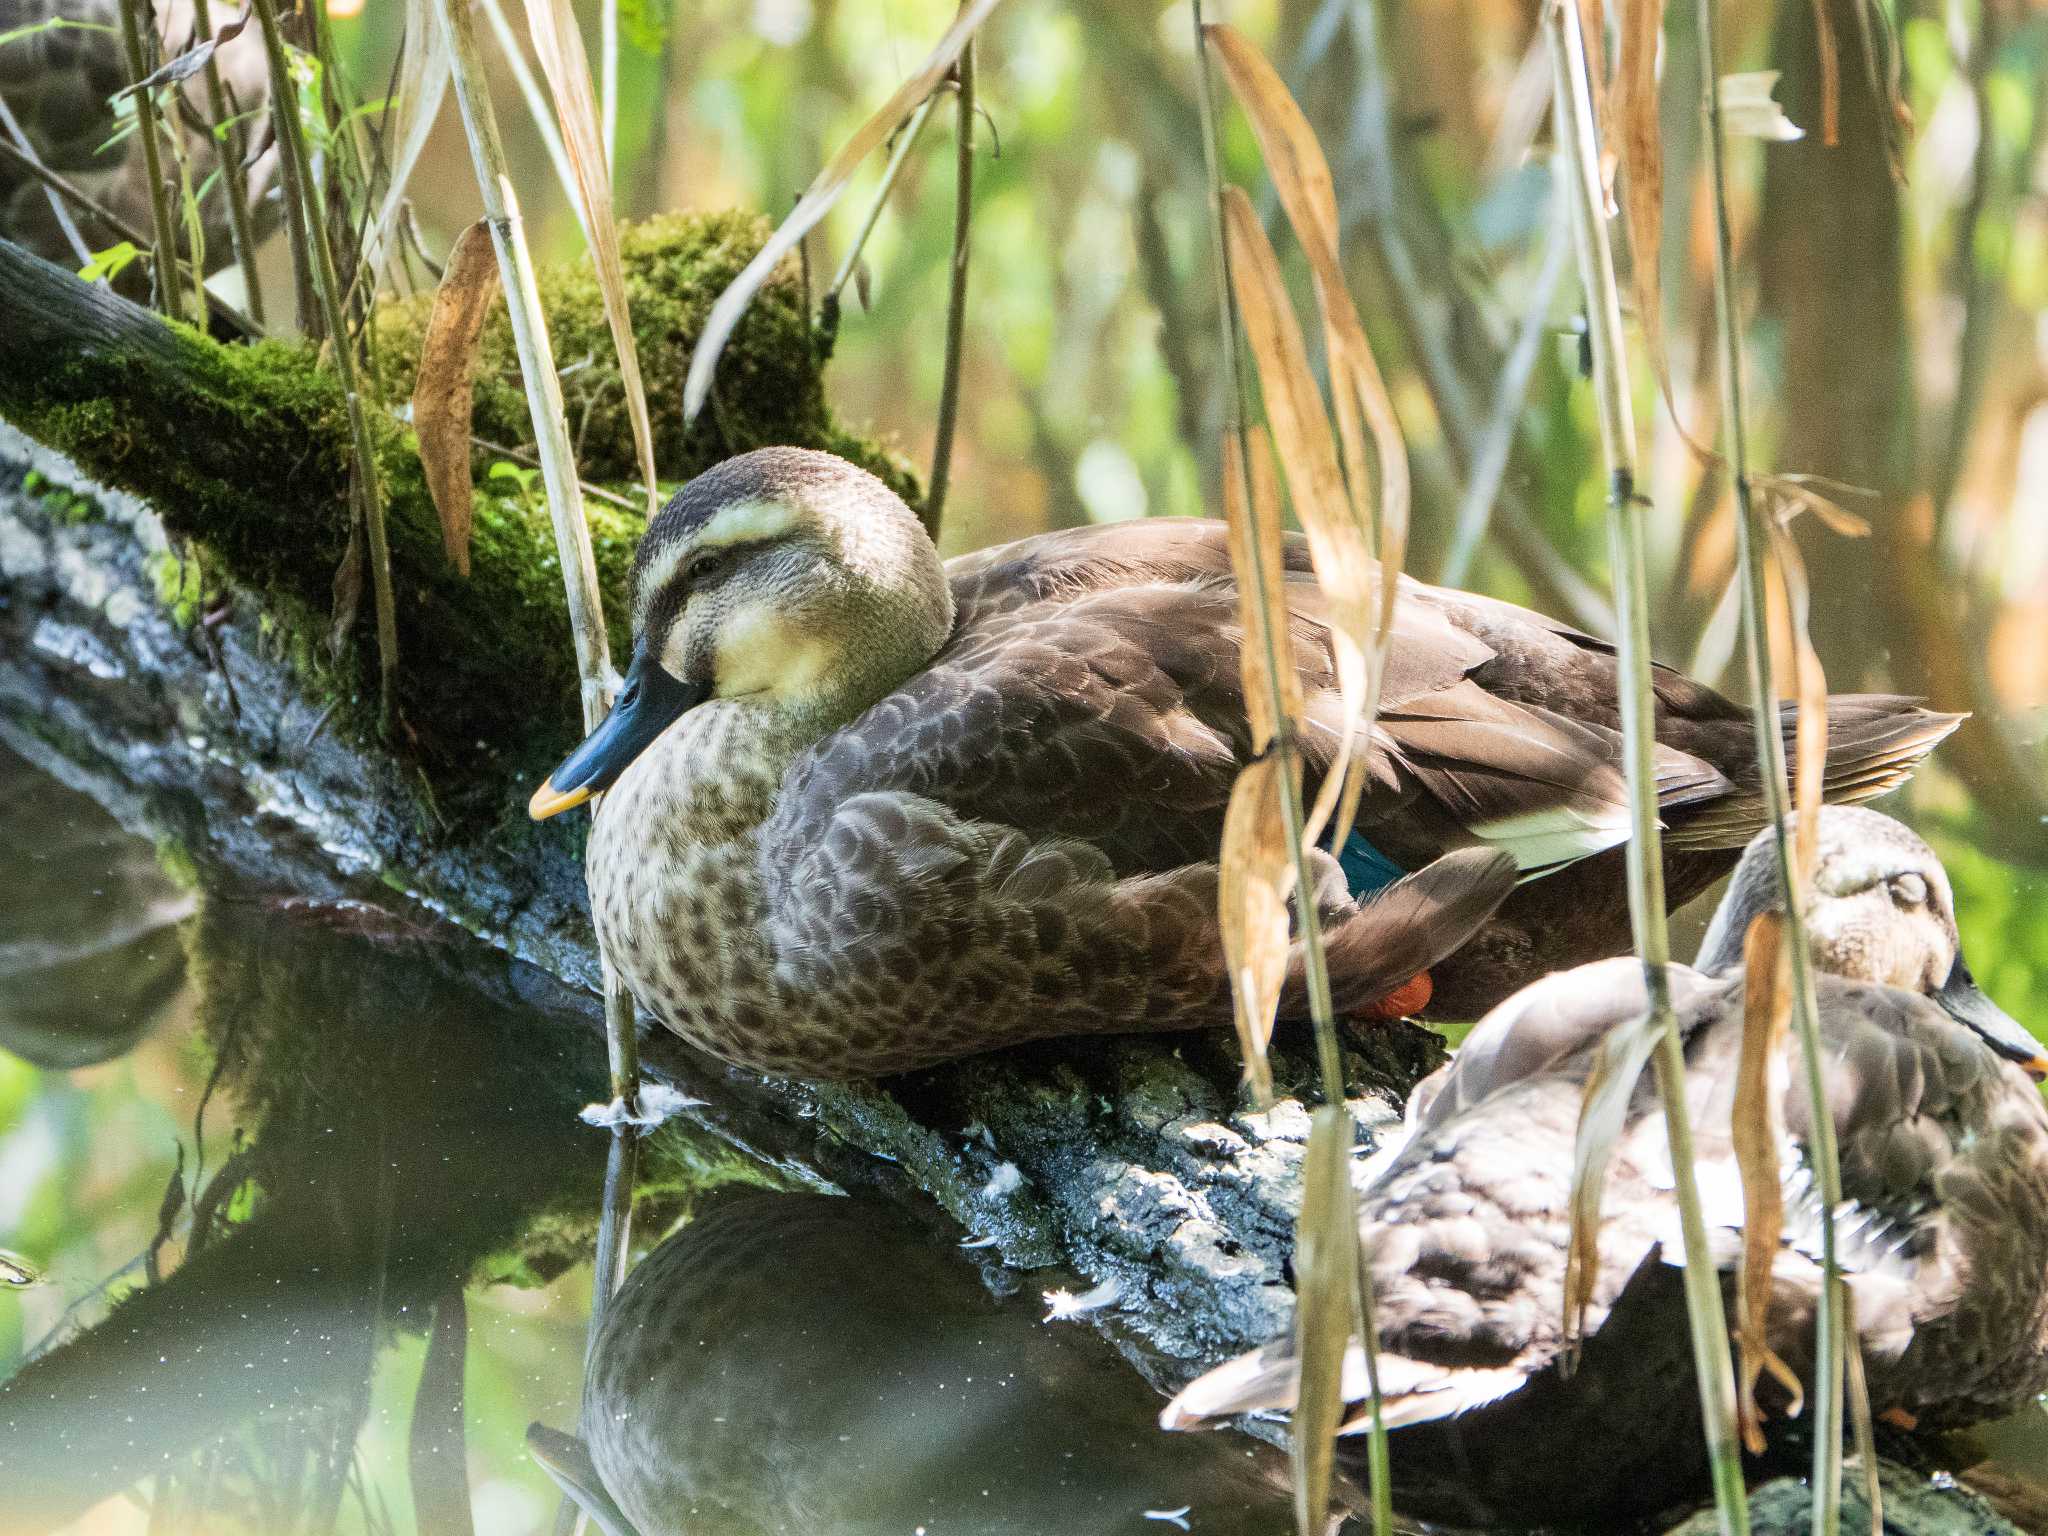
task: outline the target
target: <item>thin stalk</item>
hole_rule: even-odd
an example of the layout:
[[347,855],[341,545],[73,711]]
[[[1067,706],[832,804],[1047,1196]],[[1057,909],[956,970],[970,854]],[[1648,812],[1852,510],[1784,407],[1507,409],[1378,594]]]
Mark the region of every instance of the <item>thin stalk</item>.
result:
[[1696,1177],[1692,1132],[1685,1091],[1683,1050],[1668,993],[1669,952],[1655,776],[1655,722],[1649,651],[1644,502],[1635,489],[1636,441],[1618,295],[1600,185],[1599,148],[1578,9],[1572,0],[1549,0],[1543,20],[1553,68],[1557,140],[1567,159],[1575,242],[1588,313],[1603,456],[1609,471],[1610,536],[1617,607],[1624,754],[1633,824],[1627,851],[1631,918],[1656,1035],[1655,1077],[1665,1117],[1684,1247],[1684,1287],[1708,1453],[1722,1536],[1740,1536],[1749,1528],[1736,1420],[1734,1381],[1718,1271],[1709,1251]]
[[[246,125],[231,111],[216,57],[209,55],[203,71],[222,179],[221,194],[226,204],[232,248],[244,280],[246,308],[259,327],[265,323],[262,288],[255,258],[256,247],[249,214],[247,177],[244,162],[247,152]],[[197,0],[193,8],[197,32],[202,44],[213,40],[214,30],[208,0]]]
[[582,202],[552,111],[498,0],[479,0],[479,4],[519,88],[529,116],[541,138],[563,194],[587,241],[590,232],[584,225]]
[[325,323],[336,373],[342,383],[356,462],[370,560],[380,679],[380,702],[385,730],[391,729],[398,646],[383,496],[368,416],[370,406],[361,389],[356,359],[342,311],[343,296],[326,232],[325,215],[315,185],[274,0],[252,0],[267,52],[280,155],[293,165],[303,201],[304,224],[316,291]]
[[927,531],[937,540],[950,479],[950,459],[957,424],[971,236],[975,110],[975,44],[971,38],[961,50],[956,68],[957,97],[955,219],[951,262],[946,342],[929,488],[922,515]]
[[[161,160],[160,123],[153,94],[147,88],[133,91],[137,121],[137,134],[142,144],[152,223],[153,274],[160,308],[173,321],[186,318],[177,263],[177,245]],[[139,85],[151,73],[142,37],[142,0],[119,0],[122,34],[132,85]]]
[[[584,511],[558,375],[523,224],[492,105],[467,0],[439,0],[435,7],[448,45],[451,75],[498,261],[548,498],[578,666],[583,725],[594,730],[610,707],[613,674],[592,543]],[[613,1127],[600,1225],[588,1340],[596,1338],[624,1270],[629,1249],[638,1127],[624,1122]],[[607,960],[603,975],[610,1080],[615,1099],[628,1110],[638,1107],[640,1075],[632,998]]]
[[1811,1393],[1814,1446],[1812,1529],[1816,1536],[1831,1536],[1839,1529],[1843,1430],[1842,1380],[1846,1338],[1835,1217],[1842,1199],[1839,1157],[1823,1072],[1812,971],[1805,926],[1804,897],[1786,823],[1788,798],[1784,747],[1766,632],[1766,580],[1750,481],[1742,397],[1742,353],[1733,293],[1733,259],[1726,189],[1725,133],[1720,100],[1715,0],[1697,0],[1697,22],[1714,216],[1714,287],[1726,452],[1736,500],[1737,557],[1742,577],[1742,636],[1762,788],[1780,883],[1794,992],[1792,1024],[1800,1043],[1803,1074],[1812,1109],[1808,1150],[1819,1189],[1823,1276],[1814,1322],[1819,1354]]
[[[55,220],[81,268],[91,263],[93,256],[58,189],[45,177],[43,181],[45,196]],[[0,129],[4,129],[8,140],[23,162],[37,172],[45,170],[33,144],[4,100],[0,98]],[[107,280],[103,278],[99,280],[104,287]]]
[[[1323,1098],[1337,1107],[1345,1103],[1343,1072],[1335,1029],[1333,1000],[1304,835],[1304,808],[1295,774],[1296,747],[1279,680],[1293,656],[1282,649],[1279,636],[1280,618],[1260,606],[1258,639],[1265,652],[1270,711],[1276,725],[1270,750],[1279,756],[1278,791],[1294,878],[1293,900],[1296,928],[1301,943]],[[1211,258],[1219,290],[1220,356],[1224,377],[1224,431],[1236,437],[1240,503],[1248,509],[1255,505],[1250,482],[1251,445],[1244,408],[1248,385],[1238,344],[1239,318],[1225,234],[1217,113],[1201,0],[1193,0],[1191,15],[1194,29],[1201,137],[1210,207]],[[1368,1450],[1375,1536],[1387,1536],[1392,1527],[1389,1463],[1369,1287],[1362,1277],[1354,1293],[1368,1375],[1371,1425]],[[1247,574],[1254,594],[1268,591],[1258,539],[1245,540],[1253,568]]]
[[856,269],[862,250],[874,229],[905,164],[938,100],[937,91],[922,103],[899,134],[873,198],[862,223],[824,295],[824,305],[833,305]]

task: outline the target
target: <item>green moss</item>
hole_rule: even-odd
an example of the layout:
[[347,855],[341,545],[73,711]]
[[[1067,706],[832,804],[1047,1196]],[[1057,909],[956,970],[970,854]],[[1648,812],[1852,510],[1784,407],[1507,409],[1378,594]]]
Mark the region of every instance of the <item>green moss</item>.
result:
[[[377,678],[368,583],[334,647],[334,580],[349,544],[349,428],[339,384],[301,345],[275,341],[233,347],[126,310],[103,337],[43,344],[35,372],[0,369],[0,413],[101,479],[148,498],[173,532],[195,542],[213,588],[229,582],[254,594],[269,641],[312,691],[337,705],[329,727],[366,740],[378,734]],[[527,788],[578,735],[577,679],[553,534],[544,510],[487,469],[496,455],[479,449],[470,578],[448,564],[412,436],[394,417],[380,412],[372,429],[386,505],[399,636],[395,740],[425,774],[423,825],[515,824]],[[839,427],[825,404],[820,356],[792,263],[766,283],[724,350],[711,403],[694,428],[683,427],[679,396],[688,358],[711,302],[766,238],[766,220],[731,213],[665,216],[622,231],[638,348],[655,422],[658,478],[673,484],[734,453],[774,442],[828,448],[876,470],[914,501],[916,483],[886,452]],[[616,368],[593,276],[582,263],[542,274],[541,284],[584,478],[596,482],[638,479]],[[532,432],[502,303],[484,330],[475,409],[475,435],[506,447],[527,447]],[[615,654],[626,650],[627,574],[643,521],[637,513],[585,498]],[[428,296],[386,304],[375,321],[386,387],[394,402],[410,395]],[[197,584],[183,557],[165,557],[151,572],[181,624],[196,613]]]
[[157,599],[170,613],[173,620],[180,629],[189,630],[198,619],[205,585],[205,573],[198,553],[188,545],[185,549],[158,551],[147,557],[144,568],[151,579]]
[[23,488],[36,498],[45,515],[58,525],[73,526],[98,519],[101,509],[92,498],[54,483],[38,471],[30,470],[23,476]]

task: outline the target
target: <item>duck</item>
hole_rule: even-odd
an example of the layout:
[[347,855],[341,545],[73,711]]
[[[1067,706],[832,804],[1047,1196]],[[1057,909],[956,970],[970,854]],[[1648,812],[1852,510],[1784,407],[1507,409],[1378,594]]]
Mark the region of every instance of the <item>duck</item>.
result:
[[[1576,1126],[1588,1079],[1609,1033],[1648,1012],[1642,963],[1618,957],[1541,979],[1482,1019],[1454,1058],[1411,1092],[1402,1131],[1358,1195],[1358,1228],[1372,1279],[1381,1386],[1397,1502],[1418,1518],[1487,1525],[1575,1524],[1651,1514],[1704,1487],[1707,1478],[1681,1278],[1682,1254],[1661,1103],[1647,1077],[1637,1084],[1602,1192],[1597,1273],[1576,1356],[1565,1332],[1565,1281]],[[1951,885],[1934,851],[1905,825],[1868,807],[1825,807],[1821,814],[1807,929],[1826,1082],[1842,1177],[1838,1247],[1873,1410],[1900,1427],[1955,1428],[2012,1412],[2048,1388],[2048,1112],[2040,1090],[2048,1051],[1977,986],[1960,951]],[[1669,967],[1710,1246],[1732,1299],[1745,1212],[1730,1123],[1744,1015],[1743,941],[1758,913],[1781,910],[1772,833],[1762,832],[1744,854],[1692,966]],[[1774,1077],[1790,1151],[1782,1160],[1785,1223],[1772,1269],[1764,1342],[1792,1371],[1809,1376],[1820,1275],[1820,1202],[1808,1153],[1813,1123],[1802,1075]],[[1293,1406],[1298,1380],[1292,1340],[1283,1338],[1204,1373],[1166,1405],[1162,1427],[1182,1430]],[[1363,1348],[1354,1338],[1345,1366],[1348,1434],[1368,1420]],[[1778,1392],[1778,1430],[1794,1405]]]
[[[815,1079],[871,1078],[1046,1037],[1228,1026],[1232,1011],[1217,920],[1218,852],[1231,786],[1253,751],[1239,664],[1242,635],[1223,522],[1160,518],[1054,531],[943,562],[914,512],[879,479],[829,453],[778,446],[735,456],[688,482],[646,527],[631,571],[633,654],[613,710],[531,797],[537,820],[601,795],[584,864],[601,949],[645,1009],[713,1056],[764,1073]],[[1620,951],[1629,943],[1622,846],[1630,833],[1611,647],[1511,603],[1403,581],[1357,829],[1342,847],[1309,853],[1337,1011],[1360,1020],[1432,1008],[1468,1019],[1545,971]],[[1747,715],[1711,689],[1659,670],[1657,769],[1670,899],[1680,902],[1726,872],[1763,815]],[[1889,695],[1840,695],[1829,702],[1828,796],[1853,801],[1893,788],[1958,721]],[[1287,537],[1284,584],[1304,701],[1303,771],[1311,795],[1332,764],[1343,722],[1322,595],[1301,536]],[[1306,1016],[1306,986],[1298,948],[1280,1002],[1282,1018]]]

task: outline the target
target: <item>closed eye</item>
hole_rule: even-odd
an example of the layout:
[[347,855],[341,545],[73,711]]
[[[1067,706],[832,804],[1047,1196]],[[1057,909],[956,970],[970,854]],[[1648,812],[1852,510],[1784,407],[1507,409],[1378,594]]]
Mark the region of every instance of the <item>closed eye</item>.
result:
[[685,580],[692,586],[699,586],[717,577],[726,565],[726,555],[722,552],[710,552],[695,556],[687,564],[684,571]]
[[1890,893],[1895,903],[1903,908],[1918,908],[1925,905],[1928,898],[1928,885],[1924,877],[1916,873],[1907,872],[1893,877],[1888,883]]

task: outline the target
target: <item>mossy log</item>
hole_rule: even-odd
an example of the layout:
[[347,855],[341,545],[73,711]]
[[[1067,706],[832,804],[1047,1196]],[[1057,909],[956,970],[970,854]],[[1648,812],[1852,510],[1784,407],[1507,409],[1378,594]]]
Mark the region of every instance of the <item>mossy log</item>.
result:
[[[536,768],[575,733],[573,671],[552,548],[539,512],[502,497],[480,506],[474,578],[465,584],[447,567],[407,434],[395,422],[381,428],[401,617],[401,733],[384,742],[367,725],[363,645],[330,660],[322,645],[346,528],[340,399],[312,358],[284,345],[224,349],[0,244],[0,412],[27,436],[0,431],[0,740],[97,798],[132,828],[181,847],[217,878],[382,904],[412,922],[454,922],[511,957],[494,984],[519,990],[582,989],[576,1011],[598,1060],[597,971],[575,837],[556,822],[535,830],[514,814]],[[814,1187],[873,1181],[919,1191],[1015,1269],[1049,1269],[1034,1284],[1105,1287],[1093,1320],[1151,1382],[1168,1386],[1286,1326],[1292,1307],[1288,1267],[1314,1068],[1308,1043],[1283,1029],[1274,1054],[1280,1104],[1254,1115],[1242,1098],[1233,1043],[1219,1034],[1046,1043],[875,1086],[809,1087],[732,1072],[659,1033],[646,1041],[650,1069],[707,1102],[688,1113],[698,1125]],[[836,427],[824,407],[818,351],[793,282],[768,287],[736,344],[754,361],[702,437],[666,430],[661,475],[681,477],[704,460],[772,438],[821,443],[901,473]],[[1351,1038],[1343,1056],[1361,1144],[1395,1119],[1404,1090],[1441,1055],[1427,1031],[1392,1024]],[[691,322],[760,233],[753,231],[669,269],[681,293],[666,312],[651,289],[641,345],[655,396],[672,401]],[[614,598],[636,525],[597,508],[601,562]],[[379,321],[386,379],[399,389],[410,310]],[[517,413],[481,385],[479,418],[510,434]],[[575,366],[573,284],[557,327],[559,353]],[[605,442],[602,399],[591,399],[590,445]]]
[[[349,547],[349,429],[338,379],[294,342],[221,345],[0,241],[0,414],[104,483],[147,498],[173,536],[197,543],[200,565],[259,595],[277,640],[306,680],[335,701],[341,729],[375,731],[375,656],[364,610],[335,634],[336,578]],[[551,531],[542,505],[517,482],[485,477],[478,487],[469,577],[449,563],[412,436],[391,413],[378,413],[375,432],[398,612],[397,744],[422,771],[442,817],[495,817],[496,791],[558,758],[577,730],[577,679]],[[758,218],[730,215],[672,216],[630,228],[625,241],[640,353],[656,401],[657,475],[676,483],[733,453],[775,442],[829,448],[868,464],[914,495],[906,474],[877,448],[838,428],[824,406],[821,360],[793,271],[768,284],[731,340],[720,392],[697,426],[685,429],[674,397],[709,300],[748,260],[767,232]],[[544,288],[587,480],[618,480],[633,459],[595,283],[582,267],[552,272]],[[532,439],[502,299],[486,327],[479,364],[477,436],[514,449]],[[586,501],[616,652],[626,647],[624,584],[641,516],[593,497]],[[375,354],[390,399],[410,397],[428,296],[385,306],[374,324]]]

